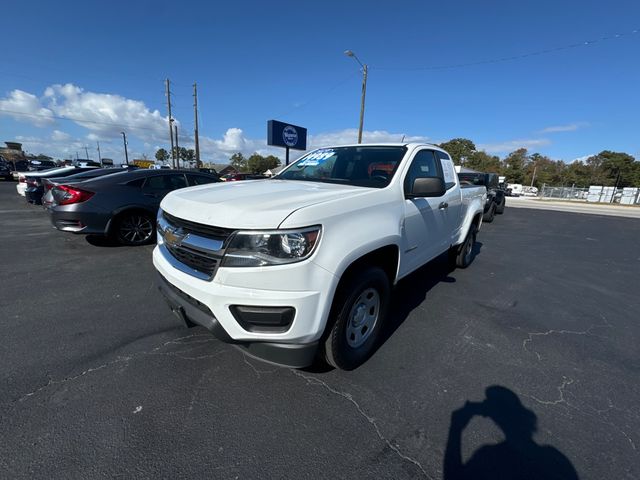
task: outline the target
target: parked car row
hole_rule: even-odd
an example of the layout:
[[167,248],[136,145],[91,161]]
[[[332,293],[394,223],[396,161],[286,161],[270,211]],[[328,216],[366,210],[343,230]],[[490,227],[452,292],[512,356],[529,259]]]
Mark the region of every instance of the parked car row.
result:
[[500,182],[498,174],[492,173],[486,173],[460,167],[456,167],[461,183],[472,185],[485,186],[487,191],[487,200],[484,207],[483,216],[483,222],[490,223],[494,220],[496,214],[503,214],[505,209],[507,193]]
[[17,189],[18,193],[24,195],[29,203],[41,204],[48,210],[53,226],[60,231],[104,236],[125,245],[139,245],[151,242],[155,239],[156,217],[160,202],[167,193],[184,187],[220,182],[218,175],[184,170],[156,170],[129,168],[63,167],[44,171],[21,174]]

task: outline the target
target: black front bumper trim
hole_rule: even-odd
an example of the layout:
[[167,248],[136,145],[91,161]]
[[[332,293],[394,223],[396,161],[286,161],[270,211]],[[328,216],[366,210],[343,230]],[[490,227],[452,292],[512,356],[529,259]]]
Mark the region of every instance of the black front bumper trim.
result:
[[274,364],[296,368],[303,368],[311,365],[314,361],[318,346],[318,342],[306,344],[292,344],[265,342],[245,342],[232,339],[208,307],[179,289],[166,280],[162,275],[158,273],[158,289],[164,297],[172,311],[189,327],[198,325],[207,329],[220,341],[240,347],[242,351],[253,357]]

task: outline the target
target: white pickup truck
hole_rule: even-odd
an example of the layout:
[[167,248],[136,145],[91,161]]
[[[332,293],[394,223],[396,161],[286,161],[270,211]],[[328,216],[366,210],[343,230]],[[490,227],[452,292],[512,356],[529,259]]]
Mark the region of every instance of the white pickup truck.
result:
[[364,362],[373,351],[387,314],[393,284],[447,250],[453,262],[464,268],[473,260],[472,248],[481,225],[486,194],[485,187],[461,186],[448,153],[433,145],[409,143],[353,145],[324,148],[310,152],[271,179],[205,185],[173,191],[163,199],[157,222],[157,245],[152,258],[159,275],[159,287],[172,309],[189,326],[202,325],[222,341],[242,346],[245,352],[263,360],[299,368],[307,366],[319,358],[340,369],[352,369]]

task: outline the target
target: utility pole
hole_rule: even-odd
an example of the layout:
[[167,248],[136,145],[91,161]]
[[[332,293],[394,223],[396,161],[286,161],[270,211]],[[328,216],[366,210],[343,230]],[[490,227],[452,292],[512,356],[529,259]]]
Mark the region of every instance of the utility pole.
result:
[[368,68],[368,64],[363,64],[353,51],[347,50],[343,53],[347,56],[354,58],[362,68],[363,76],[362,88],[361,99],[361,104],[359,124],[358,139],[358,144],[362,143],[363,126],[365,105],[366,89],[367,84]]
[[362,143],[363,124],[364,118],[365,104],[366,88],[367,84],[368,68],[367,64],[363,64],[363,79],[362,88],[361,105],[359,125],[358,144]]
[[85,147],[86,159],[89,160],[90,160],[88,153],[88,150],[86,144],[85,146],[84,149]]
[[97,149],[99,161],[101,167],[103,167],[103,163],[102,162],[100,148],[99,141],[97,141]]
[[177,168],[180,168],[180,153],[178,139],[178,129],[177,125],[174,125],[175,138],[176,162]]
[[194,99],[194,127],[195,145],[195,149],[196,167],[199,168],[202,166],[200,158],[199,141],[198,119],[197,98],[197,83],[193,83],[194,93],[193,92]]
[[536,174],[537,169],[537,165],[535,165],[532,177],[531,184],[530,186],[533,187]]
[[176,153],[174,150],[173,129],[172,126],[173,120],[171,110],[170,81],[167,77],[166,82],[166,90],[167,104],[169,120],[169,127],[171,150],[172,164],[173,168],[176,168]]
[[125,132],[121,132],[123,139],[125,155],[126,165],[129,165],[128,156],[127,143],[126,136]]

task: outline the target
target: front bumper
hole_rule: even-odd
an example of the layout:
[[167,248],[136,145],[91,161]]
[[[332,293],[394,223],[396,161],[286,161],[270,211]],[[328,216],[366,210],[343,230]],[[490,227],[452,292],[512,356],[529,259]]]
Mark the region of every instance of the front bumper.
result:
[[[162,245],[157,245],[153,253],[154,266],[160,275],[160,288],[175,312],[184,320],[203,326],[224,342],[243,346],[249,354],[270,362],[299,368],[310,365],[313,361],[319,340],[324,331],[337,281],[335,276],[310,261],[283,266],[255,268],[219,268],[211,281],[199,279],[176,268],[174,259]],[[286,331],[254,331],[243,328],[231,311],[237,305],[251,307],[286,307],[295,309],[295,316]]]

